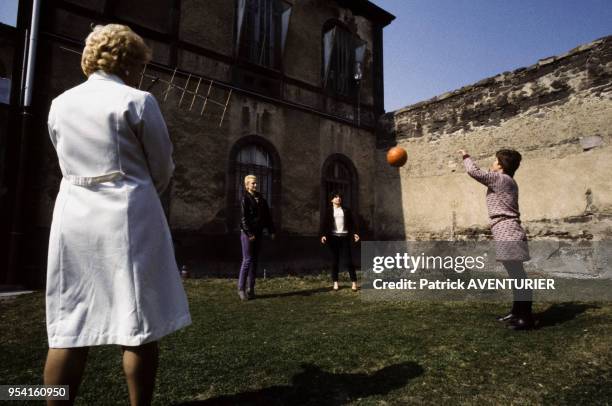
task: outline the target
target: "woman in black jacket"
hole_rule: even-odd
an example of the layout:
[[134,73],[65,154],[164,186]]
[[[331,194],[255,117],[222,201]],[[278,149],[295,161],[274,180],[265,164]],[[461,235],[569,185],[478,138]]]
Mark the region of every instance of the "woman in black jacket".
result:
[[241,223],[240,221],[242,254],[243,258],[239,274],[238,287],[238,294],[241,300],[253,299],[255,296],[255,287],[256,273],[263,232],[266,228],[274,240],[275,232],[268,205],[266,201],[261,194],[257,192],[257,178],[253,175],[247,175],[244,180],[245,192],[241,201]]
[[352,291],[358,291],[356,272],[352,260],[351,247],[353,239],[356,243],[360,239],[351,211],[347,208],[342,206],[342,194],[335,192],[330,195],[331,206],[328,206],[321,225],[321,244],[327,244],[331,251],[333,260],[332,267],[332,272],[333,288],[336,292],[339,288],[338,283],[339,265],[341,257],[348,269],[349,275],[352,282]]

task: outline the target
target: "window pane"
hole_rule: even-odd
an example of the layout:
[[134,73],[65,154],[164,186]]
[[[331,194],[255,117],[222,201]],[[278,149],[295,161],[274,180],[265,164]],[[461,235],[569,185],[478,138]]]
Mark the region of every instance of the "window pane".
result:
[[7,104],[11,103],[10,102],[11,80],[7,78],[1,77],[0,78],[0,103]]
[[237,20],[238,31],[241,36],[238,42],[239,48],[239,55],[243,58],[253,63],[274,68],[278,66],[279,56],[279,45],[281,38],[282,25],[281,21],[282,3],[278,0],[247,0],[244,9],[244,16],[242,19],[242,2],[239,2],[239,7],[237,15]]
[[323,38],[323,47],[324,51],[323,60],[323,85],[338,95],[350,96],[354,87],[353,77],[355,64],[355,54],[356,38],[347,30],[338,26],[337,25],[324,33]]
[[237,159],[239,163],[246,164],[252,164],[262,166],[267,168],[271,168],[269,155],[262,147],[253,145],[242,148],[239,152]]
[[13,57],[15,50],[15,46],[13,42],[5,38],[0,38],[0,103],[8,104],[10,103],[11,85],[13,62]]
[[235,196],[234,207],[235,212],[234,216],[237,221],[239,221],[240,200],[244,193],[244,179],[246,175],[255,175],[257,178],[258,190],[268,203],[269,206],[272,210],[274,206],[272,198],[273,168],[271,158],[268,152],[261,145],[247,145],[239,150],[237,156],[235,185],[234,196]]
[[327,81],[329,77],[331,65],[331,58],[335,42],[335,38],[336,26],[324,33],[323,40],[323,47],[324,51],[323,56],[323,83],[325,87],[327,85]]
[[281,21],[282,25],[281,34],[281,54],[284,54],[286,41],[289,25],[291,15],[292,11],[292,7],[286,3],[282,4],[283,10],[281,14]]
[[342,205],[354,210],[352,199],[352,193],[354,185],[352,184],[351,171],[342,161],[334,161],[328,168],[325,174],[325,184],[326,200],[332,192],[340,192],[343,197]]
[[19,4],[19,0],[0,0],[0,23],[11,26],[16,27],[17,23],[18,8]]
[[336,74],[336,90],[339,94],[348,95],[349,91],[351,77],[350,72],[352,52],[352,37],[350,33],[344,30],[339,30],[336,38],[337,44],[335,48],[336,53],[336,57],[333,61],[334,64],[333,68]]

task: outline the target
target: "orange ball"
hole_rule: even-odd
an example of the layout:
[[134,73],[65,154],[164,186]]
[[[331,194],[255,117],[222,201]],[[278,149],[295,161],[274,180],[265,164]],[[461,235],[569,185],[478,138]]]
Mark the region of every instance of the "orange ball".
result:
[[407,153],[405,149],[396,146],[391,148],[387,153],[387,162],[392,166],[396,167],[400,167],[404,165],[407,161]]

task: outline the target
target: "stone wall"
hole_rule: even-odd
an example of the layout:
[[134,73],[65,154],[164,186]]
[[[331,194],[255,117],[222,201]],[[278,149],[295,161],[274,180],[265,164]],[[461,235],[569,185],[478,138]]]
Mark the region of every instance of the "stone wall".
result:
[[[385,181],[377,182],[375,228],[379,238],[422,239],[485,238],[489,235],[485,202],[485,188],[467,176],[457,150],[466,148],[481,167],[488,168],[494,159],[495,151],[505,147],[517,149],[524,157],[515,177],[519,185],[521,216],[530,238],[600,239],[612,237],[612,37],[605,37],[559,56],[543,59],[534,65],[485,79],[475,84],[387,114],[380,119],[381,129],[378,139],[377,178]],[[386,148],[395,144],[407,149],[409,162],[398,171],[385,163]]]
[[[371,227],[371,216],[373,212],[375,137],[371,131],[347,125],[306,112],[259,100],[234,92],[221,126],[219,126],[222,108],[212,105],[206,108],[206,114],[200,115],[201,100],[190,112],[189,107],[190,100],[178,107],[181,91],[171,91],[165,101],[159,102],[175,147],[174,155],[176,170],[172,185],[170,225],[175,230],[209,233],[225,233],[227,220],[227,189],[234,185],[227,177],[231,149],[241,138],[255,135],[268,141],[279,155],[281,172],[281,229],[284,233],[305,236],[314,236],[318,235],[320,193],[323,162],[332,154],[343,154],[353,162],[358,172],[360,190],[359,203],[365,228]],[[163,93],[165,89],[162,85],[151,90],[159,100],[164,100]],[[212,95],[218,100],[225,100],[227,92],[216,88],[217,94]],[[155,72],[163,77],[163,73]]]

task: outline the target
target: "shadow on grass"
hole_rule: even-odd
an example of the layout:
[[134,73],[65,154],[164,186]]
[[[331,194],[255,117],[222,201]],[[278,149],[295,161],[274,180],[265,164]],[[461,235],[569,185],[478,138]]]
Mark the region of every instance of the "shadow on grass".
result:
[[610,385],[610,370],[599,368],[594,370],[584,369],[587,376],[574,385],[568,386],[564,386],[561,390],[553,391],[545,395],[542,399],[542,404],[559,405],[610,405],[610,399],[612,399],[612,385]]
[[263,299],[278,298],[296,296],[310,296],[319,293],[327,292],[331,292],[333,290],[330,288],[315,288],[317,289],[300,290],[280,293],[268,294],[257,294],[256,299]]
[[414,362],[406,362],[385,367],[371,374],[361,373],[332,373],[324,371],[316,365],[308,364],[301,364],[303,371],[293,376],[291,385],[280,385],[232,395],[221,396],[200,401],[193,401],[177,404],[177,406],[198,405],[302,405],[306,404],[321,405],[342,405],[358,399],[378,395],[385,395],[404,386],[411,380],[423,374],[424,370],[420,365]]
[[535,319],[539,320],[537,327],[538,328],[548,327],[560,324],[572,320],[589,309],[594,309],[599,308],[599,306],[588,304],[564,303],[560,303],[558,304],[553,304],[544,311],[535,315]]

